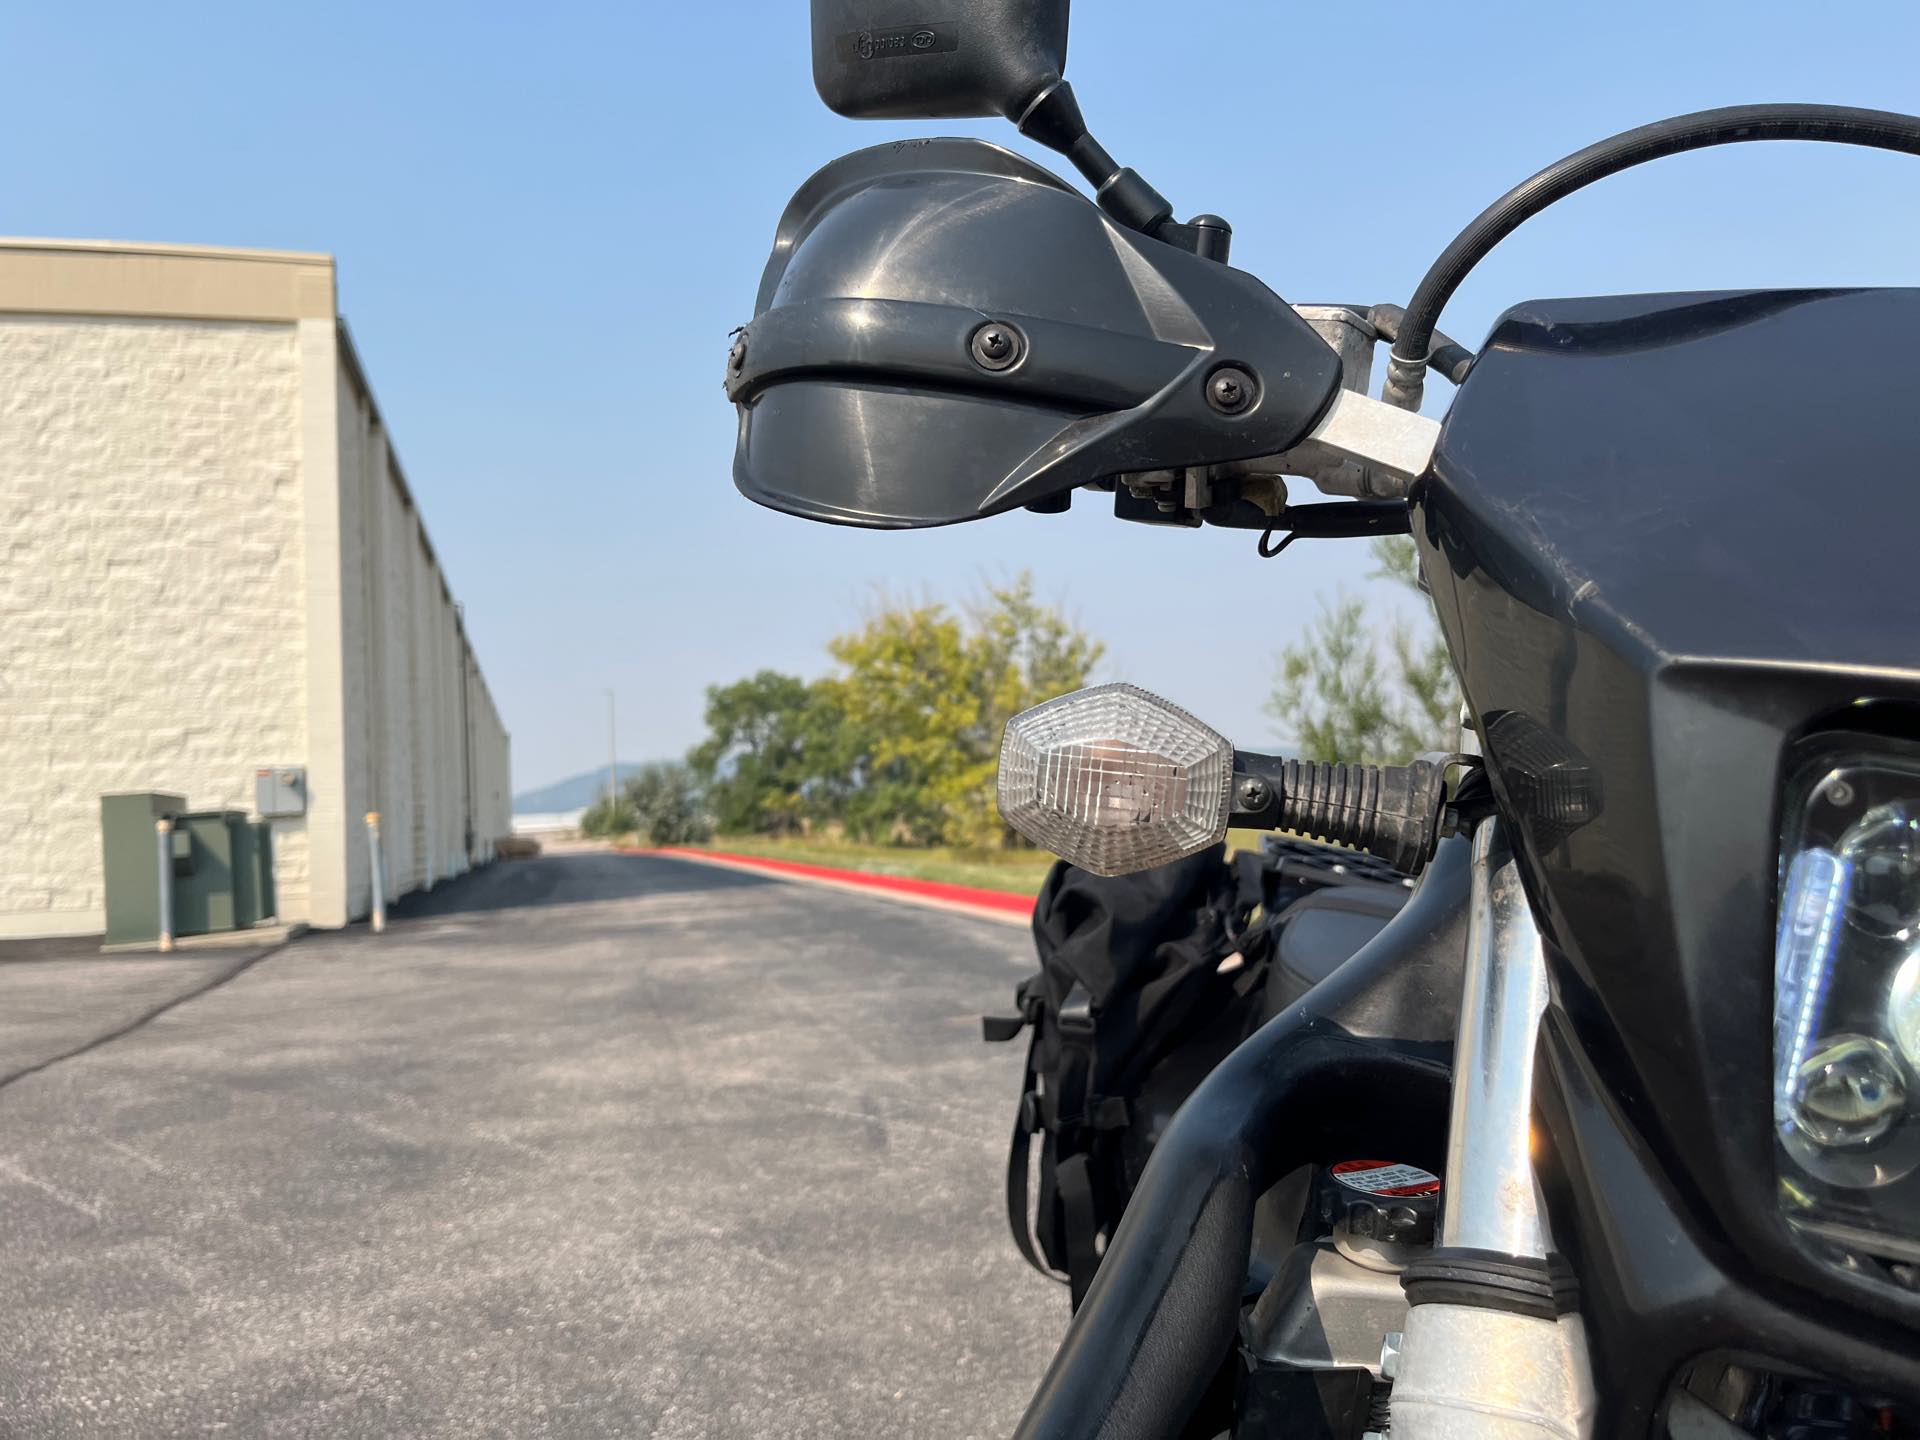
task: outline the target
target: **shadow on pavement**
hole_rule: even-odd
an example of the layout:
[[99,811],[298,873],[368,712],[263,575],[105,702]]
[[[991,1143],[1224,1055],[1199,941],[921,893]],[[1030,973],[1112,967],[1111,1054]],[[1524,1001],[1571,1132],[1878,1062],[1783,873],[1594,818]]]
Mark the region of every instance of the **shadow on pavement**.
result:
[[388,911],[394,920],[433,918],[509,909],[601,902],[638,897],[728,891],[780,883],[777,879],[666,856],[593,850],[544,855],[530,859],[500,860],[427,891],[414,891],[393,904]]
[[179,951],[170,955],[148,954],[108,956],[70,946],[66,954],[42,953],[31,957],[41,963],[0,963],[0,1088],[136,1030],[177,1006],[215,989],[284,947],[284,942],[253,948]]
[[[278,943],[251,948],[101,955],[99,935],[0,943],[0,1088],[139,1029],[169,1010],[221,986],[283,947]],[[624,854],[595,850],[502,861],[397,901],[389,911],[395,921],[682,894],[733,892],[780,883],[775,879],[664,856]]]

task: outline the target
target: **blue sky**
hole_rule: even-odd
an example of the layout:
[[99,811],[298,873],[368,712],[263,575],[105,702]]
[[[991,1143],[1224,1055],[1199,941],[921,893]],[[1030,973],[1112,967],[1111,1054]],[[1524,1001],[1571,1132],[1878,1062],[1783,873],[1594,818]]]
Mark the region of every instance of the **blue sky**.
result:
[[[1023,568],[1109,644],[1108,674],[1160,689],[1249,745],[1266,740],[1271,657],[1334,590],[1366,586],[1364,546],[1322,541],[1261,562],[1247,533],[1130,527],[1086,504],[1065,517],[1011,516],[936,532],[872,534],[804,523],[750,506],[730,485],[733,418],[719,387],[728,328],[746,320],[775,219],[794,187],[835,154],[905,134],[966,133],[1022,145],[1003,123],[873,124],[832,117],[811,93],[804,3],[290,6],[14,3],[0,12],[1,233],[323,249],[338,256],[342,302],[514,740],[516,789],[594,766],[605,754],[603,687],[619,691],[623,757],[673,755],[698,738],[702,687],[766,666],[817,673],[825,642],[882,589],[947,597]],[[1816,100],[1915,110],[1920,7],[1890,3],[1303,5],[1080,0],[1068,72],[1098,136],[1188,213],[1213,209],[1236,225],[1235,258],[1292,300],[1404,301],[1432,256],[1490,199],[1544,163],[1614,130],[1679,111],[1757,100]],[[1681,157],[1605,182],[1522,229],[1468,280],[1443,324],[1472,345],[1506,304],[1541,295],[1781,284],[1914,284],[1920,168],[1911,159],[1824,147],[1765,145]]]

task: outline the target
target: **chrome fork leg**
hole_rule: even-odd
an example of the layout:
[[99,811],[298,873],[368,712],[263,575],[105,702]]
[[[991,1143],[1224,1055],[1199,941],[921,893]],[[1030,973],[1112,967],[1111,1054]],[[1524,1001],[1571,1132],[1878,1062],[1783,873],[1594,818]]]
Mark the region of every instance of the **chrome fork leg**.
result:
[[1392,1409],[1395,1440],[1450,1440],[1468,1436],[1584,1439],[1591,1434],[1593,1395],[1584,1332],[1577,1313],[1558,1314],[1547,1264],[1552,1237],[1532,1165],[1532,1082],[1538,1030],[1549,996],[1541,936],[1498,821],[1489,818],[1474,835],[1467,953],[1457,1038],[1440,1234],[1432,1262],[1411,1268],[1407,1277],[1410,1308],[1394,1376]]
[[1541,935],[1496,819],[1482,824],[1473,838],[1468,943],[1456,1045],[1440,1245],[1544,1259],[1548,1253],[1547,1237],[1531,1161],[1532,1082],[1538,1027],[1549,997]]

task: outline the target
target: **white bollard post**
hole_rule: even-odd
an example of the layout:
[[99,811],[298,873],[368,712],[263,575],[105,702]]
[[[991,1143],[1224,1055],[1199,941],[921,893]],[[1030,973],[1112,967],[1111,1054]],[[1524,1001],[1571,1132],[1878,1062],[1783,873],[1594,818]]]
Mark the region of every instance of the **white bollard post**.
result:
[[372,931],[377,934],[385,931],[386,919],[380,827],[380,817],[378,811],[370,811],[365,816],[369,845],[371,892],[371,904],[370,923]]
[[156,821],[158,898],[158,950],[164,953],[174,950],[173,879],[172,847],[171,843],[172,819],[164,817]]

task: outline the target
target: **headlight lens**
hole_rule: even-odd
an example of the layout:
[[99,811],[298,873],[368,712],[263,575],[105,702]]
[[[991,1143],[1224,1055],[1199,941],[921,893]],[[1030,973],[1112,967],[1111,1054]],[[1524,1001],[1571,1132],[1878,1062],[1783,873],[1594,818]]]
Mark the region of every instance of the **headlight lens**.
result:
[[1777,932],[1774,1107],[1783,1206],[1795,1222],[1876,1254],[1920,1256],[1920,1037],[1920,764],[1906,757],[1831,750],[1797,776],[1789,791]]

